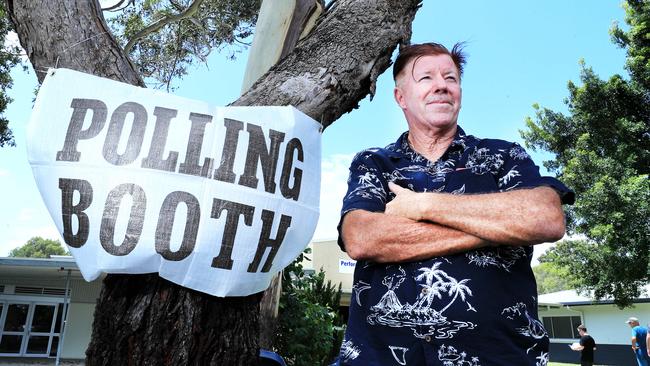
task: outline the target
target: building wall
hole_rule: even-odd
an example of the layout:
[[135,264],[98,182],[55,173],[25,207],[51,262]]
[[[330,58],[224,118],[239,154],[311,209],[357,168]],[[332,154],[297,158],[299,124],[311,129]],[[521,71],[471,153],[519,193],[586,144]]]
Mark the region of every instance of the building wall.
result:
[[[630,346],[597,344],[594,354],[594,360],[596,365],[612,365],[618,366],[637,365],[636,359],[631,351]],[[564,363],[579,364],[580,356],[580,352],[572,351],[566,343],[551,343],[550,348],[550,361]]]
[[[92,282],[87,282],[81,278],[76,278],[72,277],[69,286],[70,286],[71,302],[96,303],[101,287],[101,280],[96,280]],[[43,287],[48,288],[66,289],[65,273],[61,275],[61,276],[55,279],[51,279],[39,277],[21,277],[3,276],[0,280],[0,285],[15,286]]]
[[[595,354],[596,364],[603,365],[635,365],[635,360],[630,348],[631,328],[624,322],[631,316],[638,317],[644,326],[650,323],[650,303],[638,303],[632,308],[620,309],[610,304],[573,306],[556,308],[550,308],[540,307],[539,312],[540,319],[547,316],[580,316],[589,333],[596,341],[597,347]],[[579,358],[579,352],[570,351],[568,344],[578,341],[575,339],[551,339],[550,360],[556,362],[577,362]]]
[[325,278],[335,284],[341,283],[342,289],[342,293],[341,305],[345,306],[349,305],[350,295],[352,291],[354,267],[354,261],[344,252],[340,248],[335,240],[329,240],[312,243],[312,254],[313,269],[317,271],[322,268],[325,273]]
[[[585,315],[585,325],[591,335],[595,338],[598,343],[609,344],[630,345],[631,335],[631,328],[624,322],[631,316],[638,317],[645,327],[650,321],[650,303],[641,303],[632,308],[621,310],[613,305],[605,305],[587,306],[583,307]],[[596,339],[595,335],[599,336]]]
[[[69,284],[70,288],[70,300],[67,323],[61,353],[61,358],[68,359],[84,359],[86,349],[90,340],[95,305],[101,289],[101,280],[96,280],[92,282],[87,282],[81,278],[77,277],[72,277]],[[12,293],[16,286],[53,288],[64,290],[66,285],[66,278],[64,273],[53,278],[14,276],[3,275],[0,279],[0,285],[5,285],[5,292],[1,294],[3,298],[8,300],[28,297],[32,301],[37,301],[40,297],[47,301],[58,298],[58,302],[63,303],[64,296],[20,295]]]
[[92,326],[95,304],[83,303],[70,303],[69,315],[61,357],[65,359],[84,359],[87,347],[91,338]]
[[78,303],[84,303],[95,304],[98,300],[102,285],[102,281],[98,279],[92,282],[86,282],[85,280],[79,279],[81,280],[71,281],[70,287],[71,289],[71,302]]

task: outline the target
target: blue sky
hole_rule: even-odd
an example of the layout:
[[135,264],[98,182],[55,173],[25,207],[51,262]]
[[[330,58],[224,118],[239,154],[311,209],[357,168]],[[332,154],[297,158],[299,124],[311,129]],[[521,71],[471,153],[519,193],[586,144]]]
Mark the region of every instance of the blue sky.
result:
[[[579,60],[583,59],[604,79],[616,73],[624,74],[625,52],[611,43],[608,31],[613,21],[624,22],[624,11],[616,1],[566,0],[550,0],[539,2],[508,0],[499,1],[461,0],[443,2],[425,0],[414,21],[412,42],[436,41],[450,47],[457,41],[467,41],[466,51],[469,56],[463,79],[463,104],[458,123],[470,134],[522,142],[518,131],[524,128],[525,117],[534,115],[533,103],[559,111],[567,111],[563,101],[567,96],[567,81],[579,81]],[[342,117],[323,133],[321,219],[314,239],[333,238],[350,159],[359,150],[373,146],[386,146],[407,128],[401,111],[395,104],[392,95],[393,84],[390,69],[379,77],[376,98],[363,100],[358,109]],[[30,115],[36,79],[32,70],[28,73],[15,69],[12,74],[16,83],[9,93],[14,100],[6,112],[16,139],[17,147],[0,149],[0,192],[3,204],[0,213],[0,256],[6,256],[11,249],[23,244],[31,237],[37,235],[54,239],[60,238],[36,188],[25,152],[25,127]],[[177,84],[175,94],[224,106],[238,97],[247,57],[244,51],[233,61],[216,52],[209,58],[209,67],[199,66]],[[532,153],[538,164],[549,155]]]

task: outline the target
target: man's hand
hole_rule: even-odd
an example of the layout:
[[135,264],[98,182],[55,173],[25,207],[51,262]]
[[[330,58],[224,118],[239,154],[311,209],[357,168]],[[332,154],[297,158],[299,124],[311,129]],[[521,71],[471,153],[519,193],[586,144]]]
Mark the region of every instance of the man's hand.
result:
[[393,182],[389,182],[388,185],[390,190],[396,195],[394,199],[386,205],[385,214],[394,216],[398,216],[410,219],[416,221],[421,221],[423,218],[423,213],[419,205],[422,201],[423,197],[418,197],[420,194],[405,188],[403,188]]

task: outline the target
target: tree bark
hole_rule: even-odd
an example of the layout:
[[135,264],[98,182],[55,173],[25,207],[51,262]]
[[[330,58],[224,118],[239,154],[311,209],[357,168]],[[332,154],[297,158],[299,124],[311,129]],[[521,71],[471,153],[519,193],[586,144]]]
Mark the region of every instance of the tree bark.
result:
[[19,38],[21,45],[25,50],[36,73],[39,83],[43,81],[48,68],[67,68],[139,86],[146,86],[131,62],[121,49],[112,35],[103,17],[99,4],[95,1],[82,1],[6,0],[7,10]]
[[282,289],[282,272],[280,272],[274,276],[269,287],[263,293],[260,303],[260,310],[259,314],[260,318],[260,330],[259,343],[260,347],[269,350],[273,348],[274,341],[276,337],[278,313],[279,307],[279,301]]
[[367,95],[374,96],[377,77],[390,66],[392,52],[398,44],[409,44],[411,35],[411,24],[421,0],[335,0],[308,36],[300,41],[292,53],[282,59],[263,76],[243,95],[232,105],[292,105],[327,127],[342,115],[358,107],[358,103]]
[[[87,365],[257,365],[260,294],[236,298],[217,298],[178,286],[153,274],[143,275],[108,275],[96,307],[92,338],[87,353]],[[280,61],[233,105],[293,105],[326,127],[343,114],[358,106],[358,102],[368,94],[374,94],[376,78],[389,67],[392,52],[399,43],[408,43],[411,35],[411,24],[421,0],[335,0],[310,35],[299,42],[295,50]],[[145,86],[137,71],[109,32],[97,1],[81,0],[5,0],[9,15],[41,83],[48,67],[68,68],[140,86]]]
[[258,350],[258,319],[260,294],[244,297],[219,298],[181,287],[154,274],[140,275],[110,275],[105,279],[99,301],[96,307],[92,338],[87,353],[86,365],[135,365],[256,365]]

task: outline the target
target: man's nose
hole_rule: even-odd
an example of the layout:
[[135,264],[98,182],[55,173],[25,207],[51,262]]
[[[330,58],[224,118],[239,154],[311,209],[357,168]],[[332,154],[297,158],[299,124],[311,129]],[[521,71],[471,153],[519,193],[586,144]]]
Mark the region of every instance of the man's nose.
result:
[[434,92],[446,92],[447,90],[447,84],[445,79],[441,74],[437,74],[433,76],[433,79],[432,88]]

